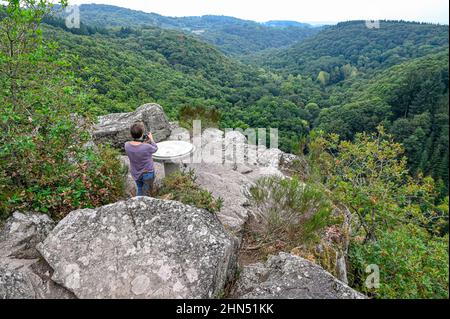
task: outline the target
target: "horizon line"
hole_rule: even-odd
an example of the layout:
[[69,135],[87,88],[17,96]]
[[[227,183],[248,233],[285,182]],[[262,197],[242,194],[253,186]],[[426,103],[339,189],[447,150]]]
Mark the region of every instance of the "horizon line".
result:
[[364,18],[356,19],[338,20],[312,21],[304,20],[302,21],[290,19],[282,19],[272,18],[268,20],[261,21],[245,18],[241,18],[234,16],[222,14],[216,14],[208,13],[210,14],[192,15],[164,15],[160,13],[152,11],[146,11],[142,9],[136,9],[109,4],[92,2],[88,3],[74,4],[80,6],[85,6],[93,5],[113,7],[139,12],[147,14],[155,14],[163,17],[172,18],[190,18],[195,17],[216,16],[227,17],[241,20],[245,21],[249,21],[257,23],[262,24],[273,21],[292,22],[307,24],[314,26],[318,26],[335,25],[339,23],[355,21],[401,21],[413,23],[419,23],[439,25],[443,26],[447,25],[448,26],[450,22],[435,22],[415,20],[399,19],[389,19],[385,18],[371,19],[362,19]]

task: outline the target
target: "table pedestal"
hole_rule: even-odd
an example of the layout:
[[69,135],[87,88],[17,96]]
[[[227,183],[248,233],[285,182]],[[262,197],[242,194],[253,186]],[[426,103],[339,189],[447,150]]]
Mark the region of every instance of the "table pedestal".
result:
[[164,170],[165,178],[173,173],[180,171],[180,164],[178,163],[168,162],[164,162]]

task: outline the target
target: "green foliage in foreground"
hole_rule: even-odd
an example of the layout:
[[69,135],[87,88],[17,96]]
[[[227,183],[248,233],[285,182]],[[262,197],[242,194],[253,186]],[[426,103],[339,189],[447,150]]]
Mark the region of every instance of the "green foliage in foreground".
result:
[[[323,228],[336,222],[330,213],[333,205],[345,205],[352,215],[350,239],[350,249],[348,257],[350,285],[374,298],[448,298],[449,278],[448,251],[449,247],[448,228],[448,197],[442,203],[431,177],[412,178],[407,170],[403,147],[394,141],[392,136],[384,132],[380,126],[377,134],[358,133],[353,141],[344,141],[334,134],[326,135],[320,132],[311,135],[307,148],[309,152],[304,158],[308,163],[305,174],[305,165],[289,179],[274,177],[263,178],[248,190],[247,196],[263,220],[261,229],[253,229],[258,239],[262,243],[285,242],[288,249],[314,243]],[[368,289],[366,282],[369,275],[366,270],[369,265],[377,265],[380,270],[380,287]]]
[[433,216],[443,218],[447,216],[437,216],[437,196],[432,178],[417,177],[413,178],[409,175],[406,164],[407,160],[403,155],[404,150],[400,144],[394,142],[392,137],[380,126],[378,134],[369,134],[363,133],[357,134],[353,142],[345,141],[340,141],[338,136],[333,134],[323,137],[315,137],[311,144],[311,154],[317,162],[318,167],[316,172],[323,174],[322,180],[338,202],[346,205],[353,214],[357,222],[356,228],[364,237],[366,242],[371,241],[376,241],[380,232],[392,229],[400,225],[410,223],[427,228],[432,232],[437,231],[438,219],[432,220]]
[[[261,178],[245,192],[255,217],[255,223],[250,221],[246,241],[255,242],[258,254],[263,258],[276,254],[281,251],[289,251],[318,264],[332,274],[337,275],[337,261],[342,252],[343,246],[341,240],[347,237],[348,231],[344,225],[344,218],[337,207],[333,204],[322,185],[312,182],[304,182],[296,174],[290,178],[278,176],[270,176]],[[338,240],[331,241],[327,237],[326,232],[333,232]]]
[[[331,199],[348,207],[353,217],[351,240],[351,250],[349,256],[353,286],[378,298],[448,298],[448,204],[448,198],[441,203],[431,177],[415,179],[408,174],[402,146],[394,141],[380,126],[378,134],[358,134],[353,142],[339,140],[337,135],[313,135],[308,156],[312,168],[310,177],[323,183],[330,192]],[[377,265],[381,272],[381,288],[374,290],[366,290],[365,283],[367,276],[364,269],[371,264]]]
[[[351,245],[349,255],[351,262],[351,272],[353,276],[351,285],[361,291],[380,299],[392,298],[407,299],[430,298],[449,298],[449,241],[448,234],[443,237],[430,235],[425,229],[410,225],[406,225],[395,230],[383,233],[377,242],[366,244],[355,242]],[[368,289],[363,280],[368,274],[363,271],[370,264],[378,265],[380,270],[380,289]]]
[[118,160],[118,153],[107,148],[96,149],[85,146],[89,139],[88,128],[92,122],[90,115],[85,108],[87,96],[81,89],[80,83],[70,70],[70,58],[58,55],[56,44],[43,41],[40,28],[36,28],[44,15],[48,13],[49,4],[46,0],[31,1],[9,1],[9,5],[0,9],[5,18],[0,21],[0,105],[0,128],[2,133],[0,137],[0,218],[6,218],[16,210],[31,210],[46,213],[57,219],[64,217],[66,213],[79,208],[95,207],[118,200],[123,195],[123,187],[120,162]]
[[216,199],[210,192],[201,188],[196,182],[196,178],[194,171],[190,170],[185,172],[176,172],[163,179],[161,187],[158,189],[156,197],[168,200],[174,200],[206,210],[212,213],[219,212],[222,206],[223,202],[220,198]]

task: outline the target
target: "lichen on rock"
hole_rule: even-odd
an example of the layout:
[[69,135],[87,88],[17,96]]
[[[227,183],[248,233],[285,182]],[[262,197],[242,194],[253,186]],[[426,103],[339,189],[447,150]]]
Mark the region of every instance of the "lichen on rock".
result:
[[286,253],[281,253],[275,256],[271,256],[266,263],[258,263],[250,265],[244,267],[232,291],[232,296],[236,298],[249,299],[355,299],[362,299],[367,298],[337,279],[317,265],[303,258]]
[[90,209],[74,211],[62,220],[38,248],[46,260],[55,271],[51,278],[71,291],[79,298],[212,298],[217,296],[234,273],[236,266],[237,240],[228,233],[216,217],[209,212],[175,202],[143,197],[137,197],[129,200],[108,205],[94,210]]

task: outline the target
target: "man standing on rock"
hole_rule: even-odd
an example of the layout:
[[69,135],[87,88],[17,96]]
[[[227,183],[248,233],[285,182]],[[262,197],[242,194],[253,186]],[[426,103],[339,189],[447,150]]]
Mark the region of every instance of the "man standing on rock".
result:
[[151,133],[144,135],[145,125],[141,122],[137,122],[131,126],[130,131],[133,141],[125,142],[125,150],[130,162],[131,170],[131,174],[137,185],[137,196],[150,196],[155,178],[155,173],[153,160],[152,156],[158,149]]

